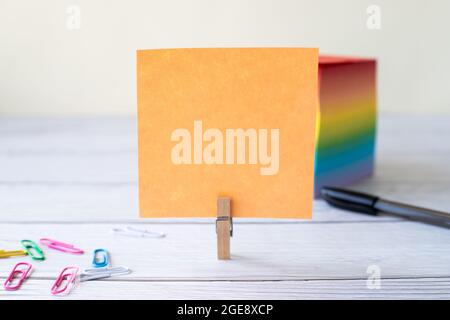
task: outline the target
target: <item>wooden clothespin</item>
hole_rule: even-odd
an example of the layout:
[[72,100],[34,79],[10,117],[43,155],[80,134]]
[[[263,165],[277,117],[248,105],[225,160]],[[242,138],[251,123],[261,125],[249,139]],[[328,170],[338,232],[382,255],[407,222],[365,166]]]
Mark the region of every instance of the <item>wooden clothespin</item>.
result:
[[217,251],[219,260],[230,260],[230,238],[233,234],[233,224],[231,214],[231,199],[228,197],[219,197],[217,200],[217,218],[216,222],[217,244]]

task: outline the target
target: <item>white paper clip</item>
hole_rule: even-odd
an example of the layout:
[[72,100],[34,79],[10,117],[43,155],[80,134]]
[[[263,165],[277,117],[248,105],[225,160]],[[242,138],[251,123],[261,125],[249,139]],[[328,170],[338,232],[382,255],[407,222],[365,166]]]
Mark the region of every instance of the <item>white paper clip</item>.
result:
[[119,266],[117,267],[112,267],[92,268],[84,269],[81,273],[79,277],[80,282],[99,279],[111,277],[115,276],[124,275],[131,273],[131,270],[127,267],[123,266]]
[[115,234],[133,237],[141,237],[158,238],[162,238],[166,236],[166,234],[162,232],[156,232],[138,228],[128,226],[124,228],[113,228],[112,231]]

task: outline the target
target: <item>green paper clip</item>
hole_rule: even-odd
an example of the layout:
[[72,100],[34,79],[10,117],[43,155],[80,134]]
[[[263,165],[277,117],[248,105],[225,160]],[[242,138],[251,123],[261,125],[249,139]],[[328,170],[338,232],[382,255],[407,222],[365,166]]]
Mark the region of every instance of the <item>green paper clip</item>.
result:
[[25,250],[28,255],[34,260],[45,260],[45,257],[43,251],[38,247],[36,243],[31,240],[22,240],[21,243]]

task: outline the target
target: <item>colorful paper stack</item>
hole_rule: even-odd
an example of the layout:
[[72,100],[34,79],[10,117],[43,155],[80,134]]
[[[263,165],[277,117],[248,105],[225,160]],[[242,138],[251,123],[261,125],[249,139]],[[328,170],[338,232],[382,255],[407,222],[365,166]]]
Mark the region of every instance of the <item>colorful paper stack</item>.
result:
[[315,167],[315,196],[319,195],[320,188],[325,185],[332,186],[345,186],[371,175],[374,169],[376,117],[376,61],[372,59],[341,57],[321,56],[319,62],[320,100],[320,108],[318,120]]

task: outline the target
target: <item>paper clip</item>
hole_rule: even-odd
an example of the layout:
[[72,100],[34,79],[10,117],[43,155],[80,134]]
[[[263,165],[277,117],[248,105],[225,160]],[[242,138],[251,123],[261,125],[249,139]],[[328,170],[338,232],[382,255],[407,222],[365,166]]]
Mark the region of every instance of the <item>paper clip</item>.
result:
[[50,248],[61,251],[66,253],[75,254],[82,254],[85,252],[82,250],[77,248],[70,244],[64,243],[59,241],[46,238],[40,238],[40,243]]
[[[69,266],[63,269],[56,280],[51,288],[51,293],[54,295],[64,295],[69,293],[72,289],[75,286],[79,271],[79,267]],[[65,282],[66,280],[66,285],[61,285]]]
[[165,233],[161,232],[156,232],[138,228],[128,226],[124,228],[113,228],[112,231],[115,234],[133,237],[145,237],[158,238],[162,238],[166,236]]
[[16,250],[12,251],[0,250],[0,258],[7,258],[15,256],[26,256],[27,254],[27,252],[23,250]]
[[[14,267],[12,271],[7,278],[4,284],[5,291],[6,290],[11,291],[18,290],[22,284],[22,283],[28,276],[32,268],[32,265],[26,262],[18,262]],[[18,280],[16,284],[13,284],[14,280],[17,279],[18,276]],[[26,266],[23,269],[22,266]]]
[[85,281],[100,279],[109,277],[129,274],[132,271],[127,267],[123,266],[119,266],[117,267],[113,267],[91,268],[85,269],[81,272],[80,277],[80,282]]
[[107,267],[109,264],[109,256],[108,252],[104,249],[95,249],[93,253],[93,259],[92,264],[94,268],[98,268]]
[[22,240],[21,243],[25,250],[28,255],[34,260],[45,260],[45,257],[43,251],[38,247],[36,243],[31,240]]

